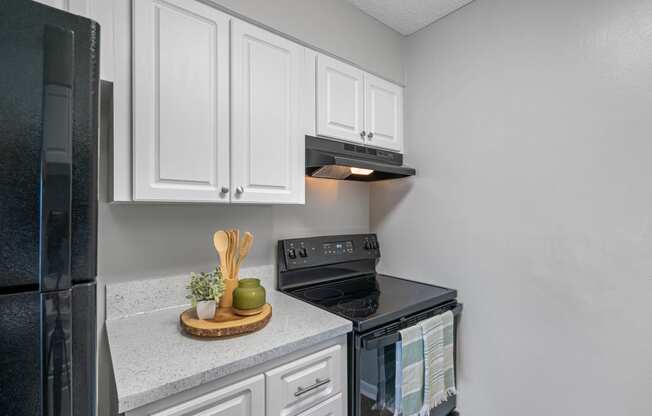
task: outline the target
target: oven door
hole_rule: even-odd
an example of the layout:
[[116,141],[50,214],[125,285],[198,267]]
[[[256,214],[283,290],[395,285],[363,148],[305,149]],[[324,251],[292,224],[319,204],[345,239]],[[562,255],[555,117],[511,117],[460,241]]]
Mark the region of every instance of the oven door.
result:
[[[421,312],[388,325],[356,336],[354,358],[352,363],[353,377],[351,385],[350,408],[352,416],[384,416],[399,415],[397,409],[397,395],[401,394],[397,386],[397,345],[400,341],[399,330],[413,325],[432,316],[451,310],[455,317],[454,335],[457,343],[457,329],[462,308],[462,304],[452,303]],[[441,416],[448,415],[456,408],[456,395],[430,411],[430,416]],[[455,368],[457,369],[457,357],[455,352]]]

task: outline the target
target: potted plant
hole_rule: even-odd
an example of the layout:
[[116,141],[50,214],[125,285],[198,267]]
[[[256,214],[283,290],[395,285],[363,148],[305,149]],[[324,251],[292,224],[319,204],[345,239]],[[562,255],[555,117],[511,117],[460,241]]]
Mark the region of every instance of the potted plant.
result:
[[197,314],[199,319],[213,319],[216,309],[217,302],[224,292],[225,287],[221,271],[218,267],[214,271],[207,273],[202,272],[198,274],[191,272],[191,278],[187,288],[189,291],[187,298],[191,300],[192,306],[196,308]]

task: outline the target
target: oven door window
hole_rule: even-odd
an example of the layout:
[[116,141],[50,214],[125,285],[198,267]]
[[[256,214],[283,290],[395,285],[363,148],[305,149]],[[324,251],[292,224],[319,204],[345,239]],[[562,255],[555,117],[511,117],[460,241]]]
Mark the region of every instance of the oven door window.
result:
[[397,398],[400,402],[400,378],[396,378],[400,371],[401,343],[400,341],[370,349],[362,349],[360,356],[360,384],[359,403],[362,416],[385,416],[394,415],[398,404]]

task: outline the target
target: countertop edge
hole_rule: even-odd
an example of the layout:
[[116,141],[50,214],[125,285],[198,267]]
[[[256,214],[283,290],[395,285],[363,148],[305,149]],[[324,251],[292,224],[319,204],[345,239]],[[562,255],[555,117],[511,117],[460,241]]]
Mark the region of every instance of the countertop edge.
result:
[[[124,395],[120,398],[118,393],[118,410],[121,414],[169,397],[186,390],[190,390],[203,384],[218,380],[223,377],[257,366],[274,359],[279,358],[297,351],[346,334],[352,331],[352,322],[346,322],[339,326],[328,330],[322,333],[279,346],[254,356],[246,356],[229,364],[225,365],[151,389],[147,391]],[[170,394],[170,389],[178,390]]]

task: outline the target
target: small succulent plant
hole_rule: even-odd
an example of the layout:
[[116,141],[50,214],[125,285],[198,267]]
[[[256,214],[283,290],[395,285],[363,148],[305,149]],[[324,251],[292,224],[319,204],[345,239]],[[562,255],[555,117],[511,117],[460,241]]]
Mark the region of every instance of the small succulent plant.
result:
[[188,289],[189,293],[186,298],[191,300],[193,307],[196,307],[197,302],[214,300],[217,302],[224,292],[225,286],[220,268],[215,268],[213,271],[208,273],[202,272],[198,274],[192,272],[190,281],[186,288]]

